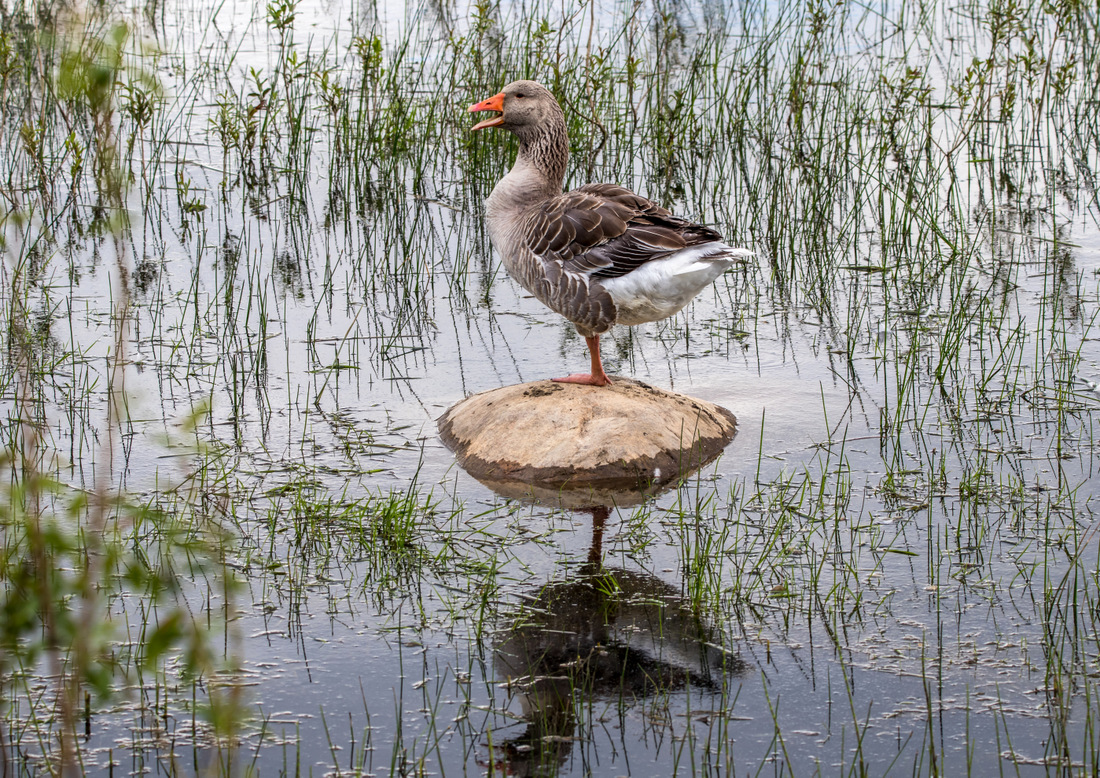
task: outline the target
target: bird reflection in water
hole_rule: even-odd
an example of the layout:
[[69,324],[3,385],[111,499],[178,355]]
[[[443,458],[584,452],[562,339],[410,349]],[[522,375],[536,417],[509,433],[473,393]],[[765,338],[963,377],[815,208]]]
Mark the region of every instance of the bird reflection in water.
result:
[[649,696],[692,687],[720,692],[725,678],[744,673],[746,662],[719,647],[723,638],[699,611],[692,609],[677,589],[648,572],[602,567],[602,536],[611,509],[605,506],[587,509],[593,520],[593,537],[587,561],[573,578],[547,583],[530,598],[494,650],[495,675],[520,702],[526,729],[508,740],[492,739],[491,769],[512,775],[555,775],[577,741],[578,713],[593,702],[618,700],[623,709]]

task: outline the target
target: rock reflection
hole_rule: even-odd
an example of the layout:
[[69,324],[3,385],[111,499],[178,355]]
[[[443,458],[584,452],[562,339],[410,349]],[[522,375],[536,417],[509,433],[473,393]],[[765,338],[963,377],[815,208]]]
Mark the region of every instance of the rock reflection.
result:
[[519,736],[492,744],[494,765],[512,775],[553,775],[569,756],[579,722],[577,714],[593,702],[618,700],[619,706],[628,706],[647,696],[693,687],[720,691],[724,678],[744,672],[746,662],[720,647],[723,642],[718,630],[685,602],[676,588],[646,572],[601,566],[602,534],[610,512],[608,507],[589,508],[593,518],[593,539],[586,562],[574,578],[549,583],[534,592],[494,651],[495,674],[519,700],[527,727]]

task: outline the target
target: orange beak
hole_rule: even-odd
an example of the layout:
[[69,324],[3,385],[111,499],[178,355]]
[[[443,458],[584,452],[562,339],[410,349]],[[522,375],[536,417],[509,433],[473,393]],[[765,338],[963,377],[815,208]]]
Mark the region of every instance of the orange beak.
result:
[[[503,112],[503,105],[504,93],[502,92],[473,105],[469,107],[468,112],[489,111]],[[499,126],[503,124],[503,116],[499,115],[492,118],[479,122],[472,127],[470,131],[474,131],[490,127]]]

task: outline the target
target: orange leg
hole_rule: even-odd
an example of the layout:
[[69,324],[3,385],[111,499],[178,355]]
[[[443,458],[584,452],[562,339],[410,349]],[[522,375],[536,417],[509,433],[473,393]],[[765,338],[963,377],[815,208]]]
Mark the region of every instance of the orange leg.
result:
[[569,376],[550,379],[556,382],[567,383],[574,383],[598,386],[606,386],[612,383],[610,377],[604,372],[600,355],[599,334],[591,337],[586,337],[586,341],[591,357],[591,374],[573,374]]

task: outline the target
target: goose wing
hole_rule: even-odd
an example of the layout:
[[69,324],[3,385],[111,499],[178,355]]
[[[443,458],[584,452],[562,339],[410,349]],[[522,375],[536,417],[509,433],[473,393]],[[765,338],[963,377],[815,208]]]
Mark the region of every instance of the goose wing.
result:
[[620,277],[648,262],[664,258],[692,245],[723,240],[719,232],[675,216],[661,206],[620,186],[609,184],[590,184],[548,200],[529,217],[528,247],[549,270],[556,265],[560,272],[596,279]]
[[538,267],[538,281],[532,290],[545,304],[575,323],[584,335],[607,331],[615,322],[617,310],[611,297],[598,281],[623,276],[648,262],[668,257],[687,247],[723,239],[716,231],[674,216],[667,209],[620,186],[608,184],[589,184],[546,201],[529,214],[523,232],[526,246]]

